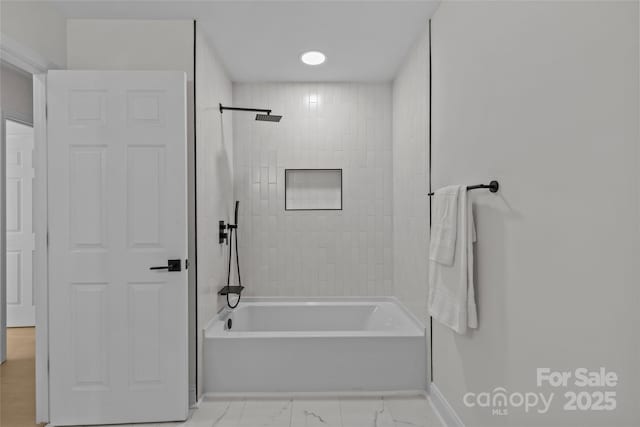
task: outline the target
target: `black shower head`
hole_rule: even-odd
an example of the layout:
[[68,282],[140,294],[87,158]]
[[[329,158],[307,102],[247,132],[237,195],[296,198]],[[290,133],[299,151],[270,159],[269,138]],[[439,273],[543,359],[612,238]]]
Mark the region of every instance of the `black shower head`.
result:
[[281,115],[263,114],[257,114],[255,118],[256,121],[261,121],[276,122],[276,123],[280,121],[282,117]]
[[254,108],[234,107],[223,106],[222,104],[219,104],[219,110],[222,114],[226,110],[239,111],[252,112],[256,112],[258,113],[255,118],[256,121],[261,121],[274,122],[276,123],[280,121],[282,117],[281,115],[271,115],[271,109],[258,109]]

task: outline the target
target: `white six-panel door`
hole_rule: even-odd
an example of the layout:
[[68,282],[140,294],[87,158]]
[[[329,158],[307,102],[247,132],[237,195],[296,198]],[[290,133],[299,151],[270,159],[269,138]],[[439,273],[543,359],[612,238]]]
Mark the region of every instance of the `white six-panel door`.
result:
[[[185,267],[187,248],[186,105],[185,74],[176,72],[52,71],[47,77],[48,129],[49,281],[50,345],[50,423],[59,425],[125,423],[182,420],[187,417],[188,395],[187,273]],[[179,259],[182,271],[153,270],[149,267],[166,265],[169,259]]]
[[7,326],[12,327],[35,326],[35,309],[33,297],[32,267],[35,238],[33,231],[32,186],[34,175],[32,160],[34,144],[34,127],[11,120],[5,120],[6,160],[6,246]]

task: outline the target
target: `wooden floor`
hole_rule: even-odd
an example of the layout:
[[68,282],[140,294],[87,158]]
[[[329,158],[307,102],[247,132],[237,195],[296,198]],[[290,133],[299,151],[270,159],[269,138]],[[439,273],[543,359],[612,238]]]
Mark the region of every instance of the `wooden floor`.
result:
[[7,328],[7,360],[0,367],[0,427],[28,427],[39,426],[35,422],[35,328]]

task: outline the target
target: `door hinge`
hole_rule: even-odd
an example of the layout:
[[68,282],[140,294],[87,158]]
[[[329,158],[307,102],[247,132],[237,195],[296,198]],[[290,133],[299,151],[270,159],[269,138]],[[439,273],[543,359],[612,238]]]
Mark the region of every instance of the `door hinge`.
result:
[[47,230],[46,237],[46,245],[48,249],[50,241],[49,233]]
[[49,120],[48,119],[48,104],[49,103],[45,104],[45,119]]
[[189,260],[187,259],[185,259],[185,270],[187,270],[188,269],[190,264],[189,265]]

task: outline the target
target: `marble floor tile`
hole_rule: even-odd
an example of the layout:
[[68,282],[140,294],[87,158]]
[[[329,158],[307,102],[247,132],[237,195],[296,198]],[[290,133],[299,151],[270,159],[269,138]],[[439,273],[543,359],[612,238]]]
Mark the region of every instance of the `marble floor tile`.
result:
[[422,396],[396,396],[392,397],[370,397],[271,399],[204,399],[185,423],[168,423],[121,425],[116,427],[442,427],[441,421],[429,400]]
[[343,427],[395,427],[390,412],[382,398],[344,398],[340,399],[341,414]]
[[120,424],[98,425],[89,425],[69,426],[72,427],[182,427],[186,424],[183,422],[163,422],[161,423],[147,423],[125,424]]
[[424,396],[418,396],[414,397],[387,397],[383,398],[387,408],[389,408],[395,427],[442,427],[441,422],[430,402]]
[[295,399],[293,403],[291,425],[293,427],[342,427],[340,404],[339,399]]
[[229,400],[208,400],[204,399],[200,404],[191,417],[185,424],[185,427],[237,427],[238,425],[246,403],[243,399]]
[[246,401],[238,427],[291,427],[292,400],[270,399],[266,400],[248,400]]

